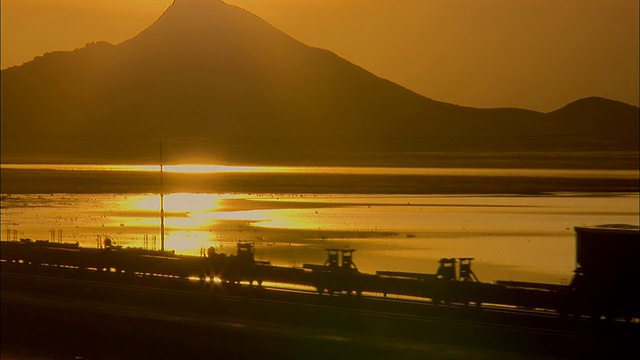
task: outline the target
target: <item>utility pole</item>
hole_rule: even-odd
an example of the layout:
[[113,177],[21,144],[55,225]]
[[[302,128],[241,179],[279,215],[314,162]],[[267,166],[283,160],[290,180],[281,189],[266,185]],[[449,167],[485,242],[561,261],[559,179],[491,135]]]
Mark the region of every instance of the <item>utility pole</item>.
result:
[[163,167],[164,163],[163,150],[163,141],[161,138],[160,143],[160,203],[161,237],[161,251],[164,251],[165,239],[165,220],[164,199],[164,190]]

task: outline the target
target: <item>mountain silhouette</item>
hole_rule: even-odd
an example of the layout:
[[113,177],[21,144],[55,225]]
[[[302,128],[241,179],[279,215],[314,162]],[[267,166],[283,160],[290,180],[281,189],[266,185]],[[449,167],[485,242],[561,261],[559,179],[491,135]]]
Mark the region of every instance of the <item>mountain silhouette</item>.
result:
[[174,153],[201,155],[211,160],[266,162],[310,161],[359,154],[412,154],[437,151],[638,151],[638,108],[602,98],[585,98],[549,114],[514,108],[478,109],[434,101],[372,74],[326,50],[310,47],[292,38],[249,12],[216,0],[175,0],[156,22],[133,38],[117,45],[101,42],[91,43],[80,49],[48,53],[22,65],[2,70],[2,162],[35,159],[46,161],[108,161],[129,156],[132,162],[145,161],[130,146],[162,138],[177,145]]

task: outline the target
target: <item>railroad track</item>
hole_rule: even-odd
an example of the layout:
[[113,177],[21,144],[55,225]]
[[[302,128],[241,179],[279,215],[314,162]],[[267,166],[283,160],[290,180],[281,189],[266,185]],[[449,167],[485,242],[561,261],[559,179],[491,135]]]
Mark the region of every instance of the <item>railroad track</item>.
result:
[[[558,322],[574,323],[576,329],[587,327],[592,322],[585,317],[569,321],[559,320],[557,315],[546,310],[522,309],[484,303],[482,308],[457,304],[443,305],[435,305],[429,301],[390,296],[384,297],[380,294],[363,294],[358,296],[341,294],[331,295],[318,295],[314,290],[294,289],[289,287],[241,285],[204,285],[195,280],[187,282],[183,279],[171,278],[162,276],[128,277],[118,274],[89,274],[89,280],[74,279],[78,269],[56,268],[64,273],[58,273],[57,277],[8,271],[3,267],[3,276],[27,281],[36,279],[49,282],[72,283],[79,285],[101,286],[106,288],[153,291],[158,293],[209,298],[214,295],[216,299],[251,303],[257,301],[264,303],[281,301],[301,306],[316,306],[352,308],[359,307],[378,309],[396,309],[396,314],[415,316],[428,316],[436,318],[445,317],[449,322],[454,316],[484,315],[484,323],[491,322],[491,317],[496,317],[500,323],[511,317],[533,318],[550,322],[546,327],[558,327]],[[47,268],[37,268],[39,274],[47,274]],[[97,275],[94,279],[91,275]],[[631,327],[639,327],[632,324]]]

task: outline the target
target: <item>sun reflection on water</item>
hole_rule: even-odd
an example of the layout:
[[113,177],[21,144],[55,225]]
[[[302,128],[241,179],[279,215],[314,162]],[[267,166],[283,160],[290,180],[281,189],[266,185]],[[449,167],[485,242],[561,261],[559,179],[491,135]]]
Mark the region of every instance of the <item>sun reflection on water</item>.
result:
[[[210,194],[178,193],[173,193],[164,196],[165,210],[169,212],[187,212],[210,211],[217,211],[220,207],[220,201],[225,197],[220,195]],[[158,195],[154,194],[152,195],[130,196],[122,206],[130,210],[159,210],[160,206],[160,199]]]
[[[210,194],[175,193],[164,196],[165,212],[165,247],[170,248],[179,253],[194,255],[199,254],[201,248],[220,245],[215,239],[217,235],[212,231],[218,223],[215,218],[207,215],[218,211],[221,207],[221,201],[229,196]],[[127,222],[127,226],[147,228],[159,227],[160,219],[160,196],[153,194],[126,197],[128,198],[121,205],[122,210],[137,211],[143,211],[149,216],[124,219],[112,218],[110,222],[115,223],[119,221]]]
[[218,241],[212,240],[212,236],[216,236],[209,232],[205,231],[181,230],[176,231],[171,231],[167,241],[166,247],[176,251],[176,252],[181,254],[196,255],[200,254],[201,249],[205,249],[211,246],[219,248],[220,244]]

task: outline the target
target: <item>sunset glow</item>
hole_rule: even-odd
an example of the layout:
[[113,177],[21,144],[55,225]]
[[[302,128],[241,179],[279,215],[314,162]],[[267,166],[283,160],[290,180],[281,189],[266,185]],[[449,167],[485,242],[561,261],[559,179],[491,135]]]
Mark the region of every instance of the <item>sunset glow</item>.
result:
[[618,359],[636,351],[640,330],[639,214],[640,190],[639,26],[640,2],[633,0],[1,0],[0,263],[2,267],[2,359],[62,358],[165,359],[325,359],[538,358],[581,358],[592,353]]
[[268,172],[286,172],[291,171],[291,169],[280,167],[268,167],[246,166],[237,166],[215,165],[167,165],[163,169],[168,172],[189,173],[245,173]]

